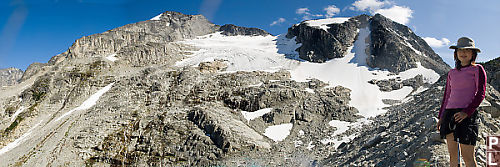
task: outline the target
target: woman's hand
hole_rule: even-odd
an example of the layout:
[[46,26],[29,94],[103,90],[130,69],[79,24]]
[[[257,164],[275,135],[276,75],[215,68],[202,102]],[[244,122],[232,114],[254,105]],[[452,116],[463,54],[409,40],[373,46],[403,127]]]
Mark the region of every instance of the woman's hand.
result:
[[459,123],[463,120],[468,117],[468,114],[462,111],[461,112],[455,113],[454,116],[455,121]]
[[439,119],[438,123],[437,124],[437,131],[440,131],[440,127],[441,125],[442,119]]

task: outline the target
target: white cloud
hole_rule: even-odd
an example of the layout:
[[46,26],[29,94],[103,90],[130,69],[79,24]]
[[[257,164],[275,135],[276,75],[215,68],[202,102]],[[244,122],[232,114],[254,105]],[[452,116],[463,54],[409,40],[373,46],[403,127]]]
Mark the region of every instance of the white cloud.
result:
[[309,12],[311,11],[307,8],[298,8],[300,9],[296,9],[296,14],[303,15],[303,20],[309,20],[315,18],[321,17],[325,15],[319,14],[313,14]]
[[[405,7],[394,5],[394,3],[390,1],[386,0],[382,1],[376,0],[358,0],[354,2],[350,8],[351,10],[360,11],[367,11],[373,14],[379,13],[392,20],[402,24],[407,24],[412,16],[413,11],[409,7]],[[393,5],[389,8],[387,7],[391,5]]]
[[446,38],[442,38],[441,40],[431,37],[425,37],[423,38],[429,45],[430,46],[434,48],[438,48],[449,45],[450,41]]
[[407,24],[412,16],[413,11],[409,8],[407,7],[403,7],[395,5],[390,8],[386,9],[379,9],[375,11],[374,12],[374,13],[378,13],[383,15],[388,18],[399,23],[403,24]]
[[390,4],[390,2],[388,1],[369,0],[368,0],[357,0],[359,1],[355,1],[352,5],[354,6],[350,8],[351,10],[366,11],[366,10],[370,11],[374,11],[379,9],[386,5]]
[[270,26],[274,26],[274,25],[282,23],[286,21],[286,19],[282,18],[277,19],[279,20],[273,21],[270,25]]
[[296,13],[299,14],[309,14],[309,9],[307,8],[300,8],[296,10]]
[[305,17],[304,15],[302,19],[305,20],[311,20],[313,18],[309,15],[305,15]]
[[329,5],[322,9],[327,13],[325,14],[319,14],[311,13],[310,9],[308,8],[300,8],[296,9],[295,13],[299,15],[302,15],[302,19],[305,20],[309,20],[323,17],[330,18],[331,18],[337,14],[340,13],[341,10],[334,5]]
[[340,9],[338,8],[334,5],[330,5],[325,8],[323,9],[325,10],[327,14],[325,15],[327,18],[331,18],[332,17],[340,12]]

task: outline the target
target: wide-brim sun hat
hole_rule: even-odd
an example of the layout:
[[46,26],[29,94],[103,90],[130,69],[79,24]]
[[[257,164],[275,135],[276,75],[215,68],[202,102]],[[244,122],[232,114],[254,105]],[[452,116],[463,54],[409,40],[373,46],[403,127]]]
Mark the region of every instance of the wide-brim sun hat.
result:
[[477,52],[481,52],[480,49],[475,47],[475,43],[474,42],[471,38],[466,37],[462,37],[458,39],[457,44],[457,45],[450,46],[449,48],[452,49],[470,49],[477,50]]

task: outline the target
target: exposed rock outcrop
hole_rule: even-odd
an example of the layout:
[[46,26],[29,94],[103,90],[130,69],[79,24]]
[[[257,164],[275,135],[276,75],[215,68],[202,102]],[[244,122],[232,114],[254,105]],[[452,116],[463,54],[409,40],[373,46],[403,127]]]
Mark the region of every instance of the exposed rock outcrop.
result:
[[442,60],[440,56],[436,54],[424,40],[413,33],[408,27],[393,21],[379,14],[377,14],[371,18],[370,27],[371,34],[370,52],[371,56],[368,58],[367,62],[370,67],[377,67],[383,69],[387,69],[392,72],[399,72],[407,70],[411,68],[416,68],[417,66],[416,62],[420,62],[422,66],[433,70],[440,74],[448,73],[449,66]]
[[47,63],[33,63],[31,64],[30,64],[24,73],[21,79],[21,81],[24,81],[29,79],[33,76],[35,75],[42,70],[44,69],[42,68],[48,65]]
[[23,71],[19,69],[15,68],[8,68],[4,69],[0,69],[0,87],[3,86],[9,86],[14,85],[20,82],[21,78],[23,74]]
[[[163,13],[159,20],[151,20],[130,24],[98,34],[83,37],[75,41],[75,42],[68,50],[65,57],[73,58],[98,57],[105,57],[111,54],[118,53],[124,48],[128,48],[128,50],[135,47],[140,47],[144,45],[163,45],[163,47],[145,47],[149,49],[155,48],[162,51],[162,52],[138,49],[136,52],[142,52],[146,54],[153,52],[155,57],[165,57],[170,54],[168,53],[175,54],[168,51],[176,48],[175,47],[165,46],[165,43],[184,39],[188,39],[216,32],[221,27],[210,22],[203,15],[186,15],[181,13],[168,11],[168,12]],[[154,60],[147,60],[151,62],[159,62]]]
[[494,87],[497,91],[500,91],[500,57],[494,59],[484,63],[481,63],[485,69],[485,70],[487,74],[488,83]]
[[303,44],[295,51],[299,52],[299,57],[305,60],[319,63],[324,62],[330,59],[342,57],[344,56],[349,46],[351,46],[355,40],[357,29],[363,26],[366,26],[370,17],[366,15],[362,15],[360,16],[354,17],[343,23],[335,23],[328,25],[328,31],[318,28],[309,26],[307,22],[305,21],[295,25],[288,29],[287,38],[297,37],[296,41]]
[[255,28],[250,28],[242,27],[231,24],[227,24],[220,27],[219,31],[223,31],[222,32],[223,35],[234,36],[241,35],[252,36],[256,36],[260,35],[261,36],[265,36],[270,35],[269,33],[261,29]]
[[357,29],[368,27],[371,31],[370,35],[369,48],[366,52],[368,56],[366,62],[372,68],[388,69],[391,72],[398,73],[413,68],[417,68],[417,61],[425,68],[433,69],[439,74],[445,74],[450,68],[428,45],[424,40],[416,35],[407,27],[391,20],[379,14],[373,16],[361,15],[350,19],[342,23],[334,23],[326,25],[330,28],[326,30],[308,25],[307,20],[288,29],[287,38],[297,37],[296,41],[303,44],[297,49],[300,58],[308,61],[320,63],[324,62],[330,59],[343,57],[346,53],[348,47],[353,46],[357,33]]
[[378,80],[374,79],[369,81],[369,83],[377,85],[381,91],[388,91],[397,90],[403,88],[403,86],[410,86],[415,90],[424,84],[422,75],[418,75],[412,78],[404,80],[399,79],[401,78],[392,79]]

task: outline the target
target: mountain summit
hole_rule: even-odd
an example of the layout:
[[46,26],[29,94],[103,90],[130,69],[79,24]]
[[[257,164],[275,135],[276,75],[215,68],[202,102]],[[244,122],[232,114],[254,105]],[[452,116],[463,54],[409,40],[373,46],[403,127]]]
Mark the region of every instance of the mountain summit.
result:
[[362,15],[350,18],[339,18],[304,21],[289,28],[287,38],[296,37],[296,41],[304,44],[296,50],[298,51],[301,59],[313,62],[323,62],[330,59],[344,57],[349,46],[353,46],[358,33],[361,29],[365,29],[370,32],[366,41],[368,44],[366,51],[367,58],[363,60],[369,67],[374,68],[386,69],[392,72],[398,72],[405,71],[412,68],[416,68],[418,63],[427,68],[432,69],[440,74],[446,73],[450,68],[444,62],[439,55],[436,54],[424,40],[413,33],[408,27],[393,21],[377,13],[375,16]]

